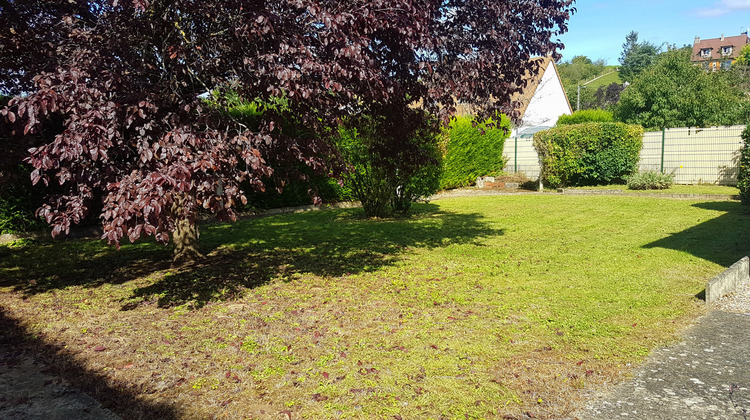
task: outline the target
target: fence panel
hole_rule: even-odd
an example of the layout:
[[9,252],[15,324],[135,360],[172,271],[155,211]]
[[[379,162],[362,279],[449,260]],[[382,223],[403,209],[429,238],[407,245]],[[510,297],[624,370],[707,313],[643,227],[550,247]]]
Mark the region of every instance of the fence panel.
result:
[[[736,185],[742,143],[741,134],[745,127],[744,124],[726,127],[694,128],[675,128],[657,132],[644,132],[643,144],[638,165],[639,170],[653,170],[675,174],[675,182],[679,184],[697,184],[702,183],[726,185]],[[538,178],[540,171],[538,156],[533,146],[533,136],[509,137],[505,142],[503,154],[509,159],[504,169],[507,172],[522,172],[532,179]]]
[[644,146],[639,164],[640,170],[649,169],[662,171],[666,173],[674,173],[676,184],[695,184],[704,183],[726,185],[736,184],[740,151],[742,145],[741,134],[745,126],[739,126],[700,128],[679,128],[667,129],[662,132],[650,132],[644,134]]
[[508,160],[503,170],[506,172],[521,172],[531,179],[537,179],[540,174],[540,169],[539,158],[537,153],[533,146],[533,136],[518,136],[511,137],[506,140],[504,145],[503,154]]

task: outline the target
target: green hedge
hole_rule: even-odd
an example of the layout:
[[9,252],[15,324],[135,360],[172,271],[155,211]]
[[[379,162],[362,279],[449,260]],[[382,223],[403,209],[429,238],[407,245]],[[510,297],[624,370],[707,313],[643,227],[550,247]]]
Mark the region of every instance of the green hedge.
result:
[[498,123],[492,128],[487,128],[486,123],[474,126],[472,117],[457,117],[451,123],[447,133],[447,142],[445,146],[444,168],[440,183],[441,189],[449,189],[472,185],[478,177],[500,175],[507,160],[502,155],[504,144],[510,133],[510,121],[504,114]]
[[586,123],[574,125],[565,125],[536,133],[534,137],[534,146],[542,160],[542,179],[553,188],[563,186],[604,185],[615,183],[622,183],[628,175],[635,172],[642,146],[643,128],[637,125],[629,125],[622,123]]
[[738,176],[738,181],[737,186],[740,191],[739,196],[743,205],[750,205],[750,125],[748,125],[741,135],[744,143],[741,152],[740,166]]
[[612,112],[598,109],[593,109],[589,110],[582,110],[574,112],[572,115],[562,115],[557,119],[557,126],[579,124],[589,122],[613,122],[614,118]]

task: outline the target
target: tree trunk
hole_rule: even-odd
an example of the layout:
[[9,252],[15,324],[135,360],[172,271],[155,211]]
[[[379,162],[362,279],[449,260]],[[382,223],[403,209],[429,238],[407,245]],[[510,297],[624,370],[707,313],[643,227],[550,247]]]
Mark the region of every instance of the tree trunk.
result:
[[198,225],[186,219],[178,219],[175,224],[175,230],[173,234],[174,252],[172,265],[177,266],[184,265],[205,258],[199,249],[199,232]]

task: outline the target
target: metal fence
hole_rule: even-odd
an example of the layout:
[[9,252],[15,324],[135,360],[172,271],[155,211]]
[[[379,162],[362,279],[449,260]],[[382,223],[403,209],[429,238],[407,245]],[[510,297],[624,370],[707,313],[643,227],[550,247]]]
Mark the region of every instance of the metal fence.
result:
[[[739,166],[740,152],[742,145],[741,133],[745,128],[744,124],[735,126],[703,128],[676,128],[644,133],[643,145],[638,166],[640,170],[654,170],[666,173],[674,173],[676,184],[697,184],[702,183],[726,185],[736,185]],[[540,171],[539,158],[533,146],[533,136],[510,137],[506,140],[503,153],[508,159],[504,171],[509,172],[521,172],[533,179],[538,178]]]
[[660,132],[648,132],[644,134],[643,147],[640,157],[639,170],[655,170],[665,173],[674,173],[676,184],[695,184],[704,183],[726,185],[733,185],[737,183],[737,175],[739,167],[740,152],[742,145],[741,133],[745,128],[744,124],[735,126],[702,128],[680,128],[666,129]]
[[533,135],[525,135],[511,137],[506,140],[504,145],[503,154],[508,159],[504,171],[506,172],[523,173],[531,179],[537,179],[540,174],[540,164],[538,155],[533,146]]

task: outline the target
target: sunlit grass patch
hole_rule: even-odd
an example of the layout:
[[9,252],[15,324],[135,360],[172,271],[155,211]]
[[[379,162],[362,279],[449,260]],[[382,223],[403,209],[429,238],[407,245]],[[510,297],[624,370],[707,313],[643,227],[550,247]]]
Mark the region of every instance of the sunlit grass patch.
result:
[[[168,268],[169,249],[148,243],[124,246],[120,253],[91,240],[0,247],[0,305],[6,315],[19,319],[30,333],[68,347],[81,365],[108,378],[122,389],[131,389],[142,402],[164,401],[185,418],[297,416],[303,418],[500,418],[504,416],[566,417],[594,389],[621,378],[654,347],[673,341],[677,333],[704,309],[697,297],[707,280],[748,252],[750,217],[736,202],[698,202],[646,197],[533,195],[445,199],[417,206],[417,215],[403,219],[371,220],[362,218],[359,209],[277,216],[205,227],[201,238],[209,261],[182,271]],[[119,409],[137,414],[138,406]]]

